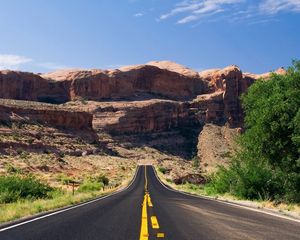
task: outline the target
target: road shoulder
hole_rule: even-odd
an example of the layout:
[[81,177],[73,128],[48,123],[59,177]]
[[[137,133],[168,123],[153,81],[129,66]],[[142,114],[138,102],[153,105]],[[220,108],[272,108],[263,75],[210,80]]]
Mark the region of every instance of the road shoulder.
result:
[[217,201],[226,204],[234,206],[239,207],[253,211],[260,212],[266,214],[293,221],[298,222],[300,223],[300,215],[296,212],[290,211],[286,211],[279,209],[273,209],[262,206],[262,204],[257,202],[244,200],[238,200],[226,198],[226,196],[211,196],[200,194],[194,191],[185,191],[179,188],[178,185],[169,182],[162,173],[159,172],[157,168],[153,166],[154,171],[159,181],[163,186],[171,191],[179,192],[179,193],[195,197],[202,198],[214,201]]

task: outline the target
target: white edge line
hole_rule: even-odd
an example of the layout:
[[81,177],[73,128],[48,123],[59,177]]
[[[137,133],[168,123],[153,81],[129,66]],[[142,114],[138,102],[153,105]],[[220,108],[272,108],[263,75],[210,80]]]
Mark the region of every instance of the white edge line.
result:
[[180,191],[172,188],[163,183],[158,176],[155,168],[152,166],[153,169],[156,176],[156,177],[162,186],[168,190],[171,191],[185,195],[192,196],[192,197],[204,199],[218,202],[229,205],[237,207],[242,208],[256,212],[257,212],[273,216],[284,219],[300,223],[300,220],[296,219],[295,219],[292,217],[284,216],[279,214],[267,212],[268,211],[261,210],[246,206],[241,205],[237,203],[229,202],[221,200],[215,199],[209,197],[196,195]]
[[65,209],[60,210],[38,217],[32,219],[16,224],[0,229],[0,232],[3,232],[10,229],[36,221],[49,217],[55,215],[77,208],[93,203],[115,195],[120,193],[128,189],[135,181],[140,166],[138,166],[135,172],[135,174],[133,178],[128,186],[113,193],[102,197],[79,204]]

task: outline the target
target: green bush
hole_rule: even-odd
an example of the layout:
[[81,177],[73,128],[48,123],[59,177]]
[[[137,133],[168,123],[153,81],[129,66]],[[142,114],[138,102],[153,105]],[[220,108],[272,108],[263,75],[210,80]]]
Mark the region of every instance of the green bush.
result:
[[166,168],[162,167],[159,167],[158,170],[160,172],[163,174],[166,174],[166,170],[167,172]]
[[68,176],[67,176],[64,174],[59,174],[56,179],[58,180],[56,181],[60,181],[62,184],[67,185],[72,181],[74,180],[70,177]]
[[108,178],[104,175],[100,175],[96,177],[96,181],[100,183],[104,183],[102,184],[107,185],[109,184],[109,178]]
[[84,192],[97,191],[101,190],[104,186],[105,185],[101,182],[87,181],[86,181],[80,185],[78,189],[79,192]]
[[233,159],[228,168],[222,167],[220,165],[218,172],[211,177],[211,181],[208,186],[208,193],[225,193],[227,192],[241,198],[266,200],[273,199],[277,198],[281,193],[280,185],[281,185],[279,180],[274,173],[270,166],[263,161],[262,162],[256,161],[257,162],[237,159]]
[[27,177],[23,177],[16,175],[10,176],[0,176],[0,203],[8,203],[15,202],[22,199],[32,199],[45,198],[49,197],[49,193],[54,189],[49,186],[43,183],[31,176],[31,177],[25,176]]
[[300,202],[300,92],[300,61],[294,61],[293,66],[288,69],[287,74],[283,75],[272,74],[269,81],[258,80],[248,90],[247,94],[242,97],[242,102],[246,115],[245,119],[246,131],[238,140],[239,150],[227,168],[220,167],[218,171],[212,178],[210,185],[212,190],[220,193],[229,192],[241,198],[256,199],[269,199],[278,201],[295,202]]
[[5,170],[6,168],[7,173],[14,174],[14,173],[19,174],[23,173],[22,172],[22,169],[21,169],[10,164],[6,164],[8,165],[5,165]]

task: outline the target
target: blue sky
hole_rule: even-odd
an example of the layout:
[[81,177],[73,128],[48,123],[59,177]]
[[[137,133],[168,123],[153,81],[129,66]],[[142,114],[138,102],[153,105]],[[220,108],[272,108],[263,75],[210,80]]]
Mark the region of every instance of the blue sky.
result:
[[199,71],[204,69],[224,67],[231,64],[236,64],[244,70],[259,73],[290,65],[292,59],[300,59],[300,0],[138,0],[25,0],[0,0],[0,69],[6,68],[37,72],[47,72],[62,68],[116,68],[123,65],[140,64],[155,60],[169,60],[177,62]]

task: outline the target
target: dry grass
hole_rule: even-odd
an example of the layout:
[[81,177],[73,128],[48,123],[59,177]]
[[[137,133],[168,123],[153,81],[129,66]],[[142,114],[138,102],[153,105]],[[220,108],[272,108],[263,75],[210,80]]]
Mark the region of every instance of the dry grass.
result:
[[103,196],[103,195],[107,195],[111,193],[128,185],[133,177],[134,171],[126,177],[128,178],[123,178],[121,184],[117,187],[112,187],[108,188],[103,191],[97,191],[81,193],[76,191],[74,196],[70,191],[57,192],[53,194],[53,198],[49,199],[40,199],[32,201],[28,200],[19,201],[15,203],[4,204],[0,204],[0,223],[11,221],[22,218],[34,215],[35,214],[65,207],[80,203]]

